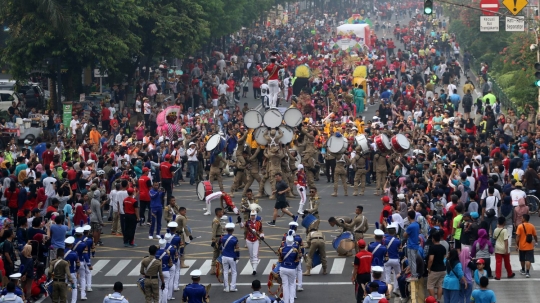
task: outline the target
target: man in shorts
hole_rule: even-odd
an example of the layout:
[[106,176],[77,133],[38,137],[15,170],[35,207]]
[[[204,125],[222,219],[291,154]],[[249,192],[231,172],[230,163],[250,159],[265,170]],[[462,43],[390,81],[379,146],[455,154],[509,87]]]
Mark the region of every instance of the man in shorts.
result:
[[[516,248],[519,252],[519,260],[521,264],[521,268],[520,273],[526,276],[526,278],[530,278],[530,272],[531,263],[534,263],[534,246],[533,240],[538,243],[538,240],[535,226],[529,222],[530,218],[530,214],[523,214],[523,223],[517,226],[516,235]],[[529,241],[526,239],[529,238]]]
[[290,216],[294,219],[294,215],[286,208],[290,205],[286,199],[287,194],[292,190],[285,181],[284,183],[282,174],[279,172],[274,175],[276,182],[275,189],[272,193],[276,198],[276,202],[274,208],[273,217],[272,221],[266,223],[270,226],[275,226],[275,222],[278,215],[278,210],[280,210],[284,213]]
[[[441,237],[441,233],[436,229],[432,229],[432,238],[433,244],[430,246],[427,267],[428,265],[428,273],[427,288],[430,296],[435,296],[442,300],[443,292],[443,281],[446,274],[446,267],[444,261],[446,254],[447,254],[446,249],[443,245],[440,244]],[[437,296],[435,293],[435,288],[437,288]]]

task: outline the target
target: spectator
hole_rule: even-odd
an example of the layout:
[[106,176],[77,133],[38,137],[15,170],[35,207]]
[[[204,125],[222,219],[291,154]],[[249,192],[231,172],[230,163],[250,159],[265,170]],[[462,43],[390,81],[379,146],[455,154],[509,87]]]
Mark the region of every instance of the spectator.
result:
[[523,222],[517,225],[516,234],[516,248],[519,252],[519,259],[521,264],[521,268],[520,273],[526,276],[526,278],[530,278],[530,272],[531,263],[534,263],[534,246],[533,239],[537,244],[538,240],[535,226],[529,222],[530,216],[529,214],[523,214],[522,218]]
[[491,290],[487,289],[489,283],[489,279],[487,277],[483,277],[481,278],[480,279],[480,289],[477,289],[472,292],[471,297],[470,299],[471,303],[494,303],[496,302],[496,298],[495,293]]
[[464,275],[462,267],[457,249],[452,249],[449,253],[446,262],[446,275],[443,282],[443,290],[444,302],[459,302],[460,294],[460,282],[464,284],[464,288],[468,287],[468,283]]
[[493,255],[494,250],[493,246],[485,229],[478,229],[478,239],[473,243],[472,248],[471,256],[476,259],[483,259],[484,261],[486,270],[489,278],[492,278],[492,274],[490,264],[490,257],[492,253]]

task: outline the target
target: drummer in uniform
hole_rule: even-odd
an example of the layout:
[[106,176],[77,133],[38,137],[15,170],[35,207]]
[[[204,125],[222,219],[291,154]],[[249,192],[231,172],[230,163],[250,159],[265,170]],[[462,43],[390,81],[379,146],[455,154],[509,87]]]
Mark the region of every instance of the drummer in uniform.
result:
[[[144,276],[144,292],[146,303],[153,303],[160,302],[160,297],[158,277],[162,281],[164,281],[164,278],[162,270],[162,264],[161,260],[156,258],[156,253],[159,249],[154,245],[149,246],[149,252],[150,256],[144,257],[141,263],[140,274]],[[161,285],[161,290],[165,289],[165,285],[163,282]]]
[[310,187],[309,190],[309,205],[308,203],[309,208],[304,210],[304,214],[310,214],[314,216],[318,219],[320,219],[319,214],[319,210],[318,210],[320,202],[317,193],[317,188],[315,187]]
[[205,287],[199,283],[202,272],[199,270],[193,270],[191,274],[192,283],[186,285],[183,291],[182,300],[183,302],[192,303],[198,303],[207,302],[208,296],[207,292]]
[[217,179],[219,186],[221,192],[225,192],[225,190],[223,184],[223,180],[221,175],[223,167],[225,167],[225,160],[219,154],[215,155],[210,155],[213,153],[211,152],[206,152],[204,158],[209,160],[210,164],[209,181],[211,182]]
[[344,232],[348,231],[352,233],[353,233],[353,228],[349,225],[352,223],[352,219],[350,217],[344,216],[340,216],[342,217],[331,217],[327,220],[331,226],[332,227],[337,226],[341,228],[342,228],[342,232]]
[[[358,204],[355,211],[356,215],[354,219],[352,220],[350,224],[345,224],[346,227],[353,233],[354,237],[355,244],[359,242],[357,241],[364,238],[364,234],[369,228],[368,220],[363,214],[363,206],[359,205]],[[357,254],[358,251],[358,247],[359,246],[355,245],[355,250]]]
[[306,174],[304,170],[304,166],[301,164],[299,164],[297,169],[295,185],[300,196],[299,208],[297,213],[301,215],[305,214],[304,213],[303,209],[306,201],[306,194],[307,189],[306,178]]
[[259,145],[250,157],[245,158],[247,163],[246,167],[247,171],[247,182],[244,188],[243,196],[246,196],[248,190],[255,179],[259,184],[259,190],[257,196],[255,196],[259,198],[263,196],[263,189],[264,183],[261,181],[262,179],[259,172],[259,161],[258,156],[261,150]]
[[385,245],[383,243],[384,232],[380,229],[376,229],[374,232],[375,236],[375,241],[370,243],[368,247],[368,251],[372,253],[373,257],[372,262],[372,266],[379,266],[382,268],[384,265],[384,261],[387,255],[387,249]]
[[316,161],[312,155],[312,154],[306,151],[305,150],[302,154],[302,164],[304,167],[306,173],[307,183],[309,188],[315,186],[314,180],[315,176],[316,168]]
[[[186,215],[187,211],[188,210],[184,207],[180,207],[179,212],[176,218],[175,222],[178,224],[177,229],[178,233],[180,234],[182,243],[188,243],[190,242],[185,239],[193,240],[193,237],[188,227],[187,226],[187,222],[188,220]],[[180,258],[181,268],[187,268],[190,266],[185,265],[185,246],[181,253]],[[175,199],[171,199],[172,202]]]
[[123,286],[122,282],[115,282],[114,287],[113,286],[114,293],[108,295],[104,297],[103,303],[129,303],[129,302],[121,293],[123,290]]
[[358,146],[356,149],[356,154],[354,158],[353,158],[351,162],[355,170],[354,185],[354,191],[353,196],[358,196],[358,187],[360,183],[361,189],[360,195],[364,195],[366,182],[367,164],[367,158],[362,151],[362,149]]
[[220,221],[223,216],[223,209],[221,208],[217,208],[216,207],[215,212],[216,217],[213,219],[212,224],[212,240],[211,247],[213,248],[213,252],[211,270],[210,274],[215,274],[215,263],[221,252],[219,245],[219,241],[223,234],[223,229]]
[[318,251],[321,261],[323,271],[323,275],[327,275],[327,264],[325,248],[325,240],[324,236],[322,232],[318,230],[318,221],[317,224],[311,224],[308,232],[306,241],[309,252],[306,256],[306,271],[302,274],[305,276],[310,276],[311,274],[313,256]]
[[[236,162],[229,161],[229,167],[236,167],[236,174],[235,174],[233,183],[231,187],[231,191],[230,196],[234,198],[234,192],[239,188],[241,184],[247,184],[247,178],[245,172],[247,165],[248,152],[247,151],[243,151],[239,156],[237,152]],[[238,149],[240,150],[240,145]],[[243,149],[243,144],[242,147]]]
[[374,170],[376,174],[376,191],[375,195],[379,195],[384,192],[384,186],[388,172],[388,167],[387,155],[380,153],[376,153],[374,157],[373,166],[374,164]]
[[256,275],[257,267],[260,261],[258,256],[259,250],[259,239],[264,240],[264,235],[261,221],[257,221],[257,213],[254,209],[250,214],[250,220],[246,221],[244,226],[246,234],[246,245],[247,245],[250,257],[250,262],[252,266],[253,270],[252,275]]
[[344,188],[344,196],[348,196],[347,172],[346,166],[347,168],[350,164],[350,161],[348,157],[345,153],[333,153],[333,155],[336,159],[336,165],[334,175],[334,192],[331,194],[336,198],[339,184],[339,179],[341,179],[342,184]]
[[[49,275],[52,276],[53,281],[52,302],[67,302],[67,294],[68,288],[66,282],[66,277],[72,289],[76,287],[70,273],[69,262],[64,259],[64,248],[57,248],[57,259],[50,262],[49,269]],[[18,279],[22,275],[19,273]],[[12,279],[13,274],[10,278]]]

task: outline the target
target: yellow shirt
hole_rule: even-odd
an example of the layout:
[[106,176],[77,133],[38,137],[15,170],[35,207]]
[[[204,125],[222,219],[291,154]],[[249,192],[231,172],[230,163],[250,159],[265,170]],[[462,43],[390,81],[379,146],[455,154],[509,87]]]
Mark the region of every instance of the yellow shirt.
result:
[[355,120],[355,126],[356,126],[358,130],[358,134],[363,134],[365,131],[364,121]]

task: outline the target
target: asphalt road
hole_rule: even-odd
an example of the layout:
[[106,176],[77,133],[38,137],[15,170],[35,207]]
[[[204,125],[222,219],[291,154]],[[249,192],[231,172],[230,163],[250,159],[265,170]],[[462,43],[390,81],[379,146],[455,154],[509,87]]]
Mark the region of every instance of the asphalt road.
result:
[[[344,215],[353,217],[356,205],[363,205],[365,214],[370,222],[370,228],[366,237],[371,241],[374,228],[373,224],[378,218],[381,208],[380,197],[373,195],[375,186],[367,187],[365,196],[343,196],[343,189],[340,185],[337,198],[330,196],[333,190],[333,184],[328,183],[322,175],[320,181],[316,182],[321,201],[320,216],[322,220],[320,228],[325,233],[329,275],[323,276],[319,267],[312,270],[312,276],[303,278],[303,292],[296,294],[299,302],[329,302],[334,300],[340,302],[354,302],[354,288],[350,281],[353,257],[344,258],[338,256],[332,245],[333,236],[337,236],[339,232],[327,223],[326,219],[332,216]],[[201,236],[186,247],[186,262],[191,268],[181,270],[180,284],[184,285],[190,282],[189,273],[197,268],[203,271],[202,284],[213,284],[210,293],[212,303],[230,303],[250,292],[251,281],[258,279],[263,283],[263,291],[268,293],[266,282],[272,266],[276,260],[275,254],[267,247],[261,244],[260,249],[260,262],[257,276],[252,277],[247,248],[242,247],[245,241],[241,240],[241,256],[237,265],[238,275],[238,293],[224,293],[215,276],[209,274],[212,255],[210,244],[211,235],[210,228],[212,216],[203,216],[205,203],[197,199],[195,187],[186,182],[173,189],[177,204],[187,207],[188,223],[195,237]],[[96,256],[93,261],[93,292],[86,293],[90,302],[101,302],[106,295],[112,293],[112,286],[117,281],[123,282],[125,287],[124,294],[130,302],[144,302],[144,298],[135,283],[139,276],[140,261],[148,254],[148,246],[158,244],[157,240],[148,240],[148,226],[138,227],[136,233],[136,241],[138,247],[131,249],[124,248],[121,237],[110,236],[110,224],[106,224],[102,238],[105,245],[97,248]],[[519,276],[512,280],[490,281],[490,286],[497,295],[497,302],[534,302],[537,298],[534,291],[534,286],[540,279],[540,256],[537,256],[537,262],[533,266],[530,279]],[[287,230],[290,219],[278,218],[275,228],[264,225],[266,241],[275,249],[279,246],[282,236]],[[263,209],[261,216],[264,222],[271,220],[274,201],[260,198],[259,202]],[[241,99],[241,104],[248,102],[250,107],[255,107],[261,103],[253,99]],[[230,190],[233,178],[224,176],[224,183],[226,190]],[[379,104],[373,107],[368,107],[366,116],[370,120]],[[290,199],[291,210],[296,211],[299,199]],[[514,253],[512,263],[514,270],[519,270],[519,263]],[[173,302],[181,302],[181,292],[175,292]],[[539,217],[534,217],[531,222],[538,226],[540,222]],[[234,199],[237,206],[240,201],[238,193]],[[238,227],[236,234],[239,238],[243,238]],[[299,234],[303,234],[303,228],[299,227]],[[213,182],[215,189],[218,182]],[[217,207],[216,202],[211,207]],[[400,302],[398,297],[394,302]]]

